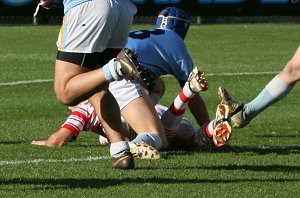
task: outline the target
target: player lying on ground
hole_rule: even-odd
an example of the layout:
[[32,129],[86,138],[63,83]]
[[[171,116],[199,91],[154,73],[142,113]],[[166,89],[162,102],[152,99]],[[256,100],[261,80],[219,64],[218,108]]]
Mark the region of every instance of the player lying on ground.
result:
[[[220,105],[218,106],[215,120],[211,121],[208,125],[200,130],[197,129],[193,126],[191,121],[183,117],[185,109],[187,105],[186,102],[182,102],[180,98],[186,98],[188,101],[194,94],[189,95],[186,93],[190,92],[189,84],[194,84],[189,82],[191,81],[196,82],[195,73],[191,72],[190,79],[186,84],[189,85],[184,87],[169,108],[160,105],[156,105],[155,108],[160,118],[164,117],[163,124],[166,119],[168,122],[169,127],[171,122],[173,130],[165,130],[169,145],[167,149],[170,150],[178,150],[195,151],[200,149],[204,145],[211,142],[217,128],[223,128],[229,135],[232,127],[226,122],[223,121],[227,119],[226,114],[228,111],[227,105]],[[31,144],[38,145],[43,145],[53,147],[62,146],[76,139],[81,131],[91,131],[102,136],[106,136],[105,131],[104,131],[92,105],[87,100],[74,107],[71,107],[71,112],[67,120],[58,131],[54,132],[48,139],[39,141],[33,140]],[[158,158],[159,156],[158,152],[152,147],[144,144],[140,144],[141,147],[135,147],[133,146],[131,151],[136,154],[137,157],[146,158]],[[123,123],[126,136],[129,140],[133,140],[137,135],[127,123]],[[162,81],[157,81],[157,85],[162,88],[164,86]],[[149,148],[145,150],[140,150],[145,146]],[[161,96],[163,93],[162,89],[159,89]],[[145,152],[148,153],[146,156]],[[118,97],[116,97],[117,101]]]

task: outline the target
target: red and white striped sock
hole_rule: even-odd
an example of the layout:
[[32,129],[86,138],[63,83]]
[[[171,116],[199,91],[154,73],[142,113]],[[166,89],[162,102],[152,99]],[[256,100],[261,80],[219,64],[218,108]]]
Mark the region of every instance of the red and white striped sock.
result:
[[205,130],[204,128],[205,134],[210,140],[213,136],[213,133],[216,125],[215,122],[215,120],[210,121],[206,126],[205,124]]
[[173,102],[170,106],[168,110],[163,114],[161,118],[164,128],[169,131],[173,131],[177,129],[182,118],[185,112],[185,108],[187,107],[188,103],[190,100],[194,95],[194,94],[189,88],[188,82],[186,82],[184,87],[183,88],[179,93]]
[[202,145],[204,146],[211,142],[213,137],[213,132],[215,128],[215,121],[213,120],[203,126],[201,129],[201,132],[198,134],[199,136],[198,140],[197,140],[200,146]]

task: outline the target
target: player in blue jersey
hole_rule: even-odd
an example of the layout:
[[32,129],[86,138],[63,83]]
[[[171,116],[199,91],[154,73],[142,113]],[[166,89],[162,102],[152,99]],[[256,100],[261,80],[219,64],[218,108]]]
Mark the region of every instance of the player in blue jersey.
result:
[[[129,145],[125,140],[122,131],[122,126],[119,108],[114,96],[108,90],[109,82],[125,79],[129,80],[133,79],[139,81],[140,77],[135,67],[137,64],[135,55],[130,49],[122,50],[126,43],[132,22],[133,16],[136,12],[136,6],[129,0],[64,0],[64,17],[57,43],[58,51],[55,63],[55,67],[54,88],[57,99],[62,103],[68,105],[75,105],[87,99],[93,104],[111,143],[110,152],[112,159],[111,167],[123,169],[134,169],[134,159],[130,151]],[[41,0],[42,6],[47,9],[51,9],[53,5],[54,0]]]
[[[140,64],[141,75],[147,85],[147,89],[151,92],[155,83],[155,79],[163,75],[169,74],[175,77],[181,87],[184,87],[194,66],[192,59],[185,45],[184,40],[189,28],[190,24],[189,18],[187,13],[181,9],[174,7],[170,7],[163,9],[159,14],[156,23],[156,29],[144,30],[139,30],[131,32],[126,47],[134,50],[138,55],[138,60]],[[209,121],[209,118],[205,104],[199,94],[195,94],[189,101],[188,105],[199,125],[202,126]]]
[[[203,128],[207,127],[210,121],[206,106],[203,100],[199,94],[200,91],[204,91],[208,88],[207,83],[199,84],[200,81],[204,82],[205,80],[204,73],[195,68],[193,61],[185,45],[184,40],[189,29],[190,23],[188,15],[184,10],[174,7],[167,7],[160,12],[156,21],[156,28],[154,29],[131,31],[129,37],[126,47],[134,50],[138,55],[139,68],[142,78],[146,84],[146,88],[150,91],[150,95],[156,105],[160,97],[156,95],[157,91],[153,92],[152,91],[155,87],[155,82],[158,77],[168,74],[174,76],[182,89],[179,95],[171,105],[167,113],[165,113],[166,117],[167,118],[173,117],[175,119],[165,119],[164,115],[161,119],[166,131],[173,131],[176,122],[175,120],[184,114],[185,107],[188,106],[199,125]],[[216,146],[222,146],[223,139],[227,140],[230,136],[231,130],[230,122],[229,124],[226,119],[220,122],[219,121],[213,136],[209,136],[208,139],[213,138]],[[217,109],[217,112],[221,113],[223,117],[227,117],[228,111]]]

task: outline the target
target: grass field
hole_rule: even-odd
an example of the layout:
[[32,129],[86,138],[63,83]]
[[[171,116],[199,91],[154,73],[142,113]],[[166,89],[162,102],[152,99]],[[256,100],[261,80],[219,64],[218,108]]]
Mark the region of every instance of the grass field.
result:
[[[59,26],[0,26],[0,172],[0,197],[146,197],[299,197],[300,189],[300,126],[299,122],[300,90],[299,85],[284,99],[261,114],[246,128],[233,131],[230,147],[222,150],[211,150],[195,153],[178,152],[162,153],[163,159],[154,161],[136,160],[136,169],[131,171],[110,170],[105,167],[109,161],[108,146],[99,146],[97,137],[91,133],[82,133],[78,140],[62,148],[47,148],[29,145],[32,139],[45,139],[64,122],[69,112],[66,106],[60,104],[56,101],[53,90],[53,68],[56,52],[55,44]],[[202,94],[207,104],[212,119],[218,102],[216,90],[220,86],[225,86],[236,100],[247,102],[254,98],[291,57],[299,44],[300,24],[242,24],[240,25],[210,25],[192,26],[186,39],[186,43],[196,65],[206,71],[210,85],[209,90]],[[168,90],[161,101],[168,106],[180,89],[172,77],[164,77]],[[150,28],[150,26],[134,26],[133,29]],[[190,112],[185,115],[192,119]]]

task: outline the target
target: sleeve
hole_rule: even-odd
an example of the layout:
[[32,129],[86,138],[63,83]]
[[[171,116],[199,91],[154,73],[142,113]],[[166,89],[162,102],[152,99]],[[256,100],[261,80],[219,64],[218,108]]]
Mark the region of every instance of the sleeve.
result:
[[83,104],[79,104],[81,105],[76,106],[69,115],[68,118],[62,126],[62,128],[65,128],[71,131],[74,135],[77,138],[80,132],[83,131],[83,130],[85,126],[88,122],[88,115],[87,106]]

